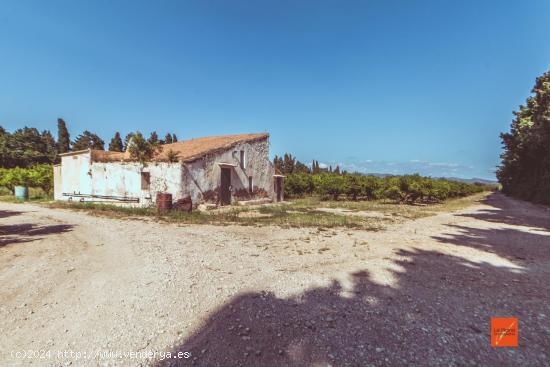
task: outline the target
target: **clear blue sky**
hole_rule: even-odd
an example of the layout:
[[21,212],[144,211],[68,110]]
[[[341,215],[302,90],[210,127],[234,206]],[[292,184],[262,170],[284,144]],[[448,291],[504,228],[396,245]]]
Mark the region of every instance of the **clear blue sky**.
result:
[[514,111],[527,96],[537,76],[550,68],[550,1],[442,1],[257,1],[0,1],[0,124],[11,131],[26,124],[56,133],[56,117],[66,119],[72,137],[88,128],[108,142],[115,131],[175,132],[180,139],[209,135],[264,131],[271,132],[271,155],[290,152],[306,163],[315,158],[321,162],[369,172],[418,172],[431,175],[493,178],[500,151],[499,131],[507,130]]

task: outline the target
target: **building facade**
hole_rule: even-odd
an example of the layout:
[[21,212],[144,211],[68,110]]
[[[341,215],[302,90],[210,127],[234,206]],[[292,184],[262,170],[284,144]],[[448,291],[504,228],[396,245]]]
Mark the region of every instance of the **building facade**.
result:
[[61,164],[54,167],[54,191],[56,200],[113,202],[144,207],[154,205],[157,193],[171,193],[174,201],[190,197],[194,205],[202,203],[212,203],[218,205],[226,205],[239,201],[268,198],[274,201],[283,201],[283,187],[282,176],[276,174],[269,157],[269,134],[241,134],[201,138],[162,145],[150,161],[141,163],[132,158],[129,152],[112,152],[92,150],[69,152],[61,155]]

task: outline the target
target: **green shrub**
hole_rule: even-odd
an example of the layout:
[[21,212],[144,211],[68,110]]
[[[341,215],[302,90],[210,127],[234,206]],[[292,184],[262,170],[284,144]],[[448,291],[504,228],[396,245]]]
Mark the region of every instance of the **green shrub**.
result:
[[314,185],[312,175],[304,173],[297,173],[295,174],[290,174],[285,178],[284,185],[284,191],[285,197],[302,197],[307,194],[312,194],[314,189]]
[[41,164],[43,165],[38,165],[28,168],[22,168],[18,167],[9,169],[0,168],[0,186],[4,187],[13,192],[15,186],[23,186],[36,188],[40,188],[45,192],[49,194],[53,188],[53,165]]
[[336,200],[343,195],[349,200],[365,199],[369,200],[382,199],[389,199],[397,202],[416,203],[429,203],[440,202],[450,198],[459,198],[493,188],[482,184],[470,184],[442,179],[435,179],[418,175],[389,176],[385,177],[368,176],[359,174],[341,174],[326,172],[313,174],[303,173],[288,174],[285,179],[285,197],[302,197],[306,195],[317,194],[324,200],[329,199]]

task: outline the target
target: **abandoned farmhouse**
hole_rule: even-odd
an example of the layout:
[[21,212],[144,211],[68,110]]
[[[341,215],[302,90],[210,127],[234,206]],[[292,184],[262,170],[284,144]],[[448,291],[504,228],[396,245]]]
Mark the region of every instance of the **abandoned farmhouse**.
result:
[[140,162],[132,158],[129,152],[114,152],[88,149],[61,154],[61,163],[54,167],[54,195],[56,200],[93,201],[117,202],[135,206],[149,206],[154,204],[158,193],[170,193],[174,200],[190,198],[193,204],[210,203],[218,205],[227,205],[233,202],[265,198],[277,201],[283,200],[283,176],[277,175],[269,157],[269,135],[265,133],[206,137],[193,139],[160,146],[150,161]]

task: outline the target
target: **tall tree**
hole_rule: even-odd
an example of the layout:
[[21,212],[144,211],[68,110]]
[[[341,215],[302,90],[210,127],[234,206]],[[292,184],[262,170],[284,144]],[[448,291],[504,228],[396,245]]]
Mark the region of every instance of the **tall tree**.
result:
[[285,174],[289,174],[294,172],[294,169],[296,160],[291,154],[285,153],[284,157],[283,158],[283,173]]
[[139,160],[142,163],[144,163],[152,158],[158,150],[159,146],[158,144],[152,144],[144,138],[142,134],[138,130],[132,137],[129,143],[128,150],[132,158]]
[[77,151],[78,150],[90,149],[99,150],[104,150],[104,141],[97,135],[89,131],[85,130],[82,134],[78,136],[73,145],[73,150]]
[[148,142],[152,144],[158,144],[159,142],[158,136],[156,132],[157,131],[153,131],[150,135],[149,139],[148,137]]
[[133,137],[136,133],[132,132],[129,132],[126,136],[124,142],[124,146],[123,150],[126,151],[128,148],[130,142]]
[[57,121],[58,132],[57,149],[58,153],[64,153],[69,151],[70,149],[70,136],[68,131],[66,125],[65,121],[61,118],[58,118]]
[[44,145],[44,152],[46,156],[48,159],[49,163],[53,163],[56,161],[57,157],[57,144],[53,136],[49,130],[44,130],[41,134],[41,139]]
[[546,72],[537,79],[531,95],[527,99],[525,105],[520,106],[520,110],[514,113],[515,117],[512,122],[510,132],[501,134],[504,151],[501,156],[502,162],[497,172],[497,176],[503,188],[503,193],[529,200],[550,204],[550,72]]
[[109,146],[109,151],[122,152],[123,150],[123,143],[119,132],[116,132],[114,136],[111,140]]
[[12,134],[4,131],[0,136],[0,166],[5,168],[22,167],[28,167],[35,164],[50,163],[54,162],[56,155],[56,144],[50,132],[46,131],[41,133],[35,128],[25,127],[17,130]]
[[172,136],[172,142],[174,143],[178,141],[176,134],[173,133]]
[[171,144],[173,141],[172,137],[170,133],[167,133],[165,137],[164,142],[166,144]]

